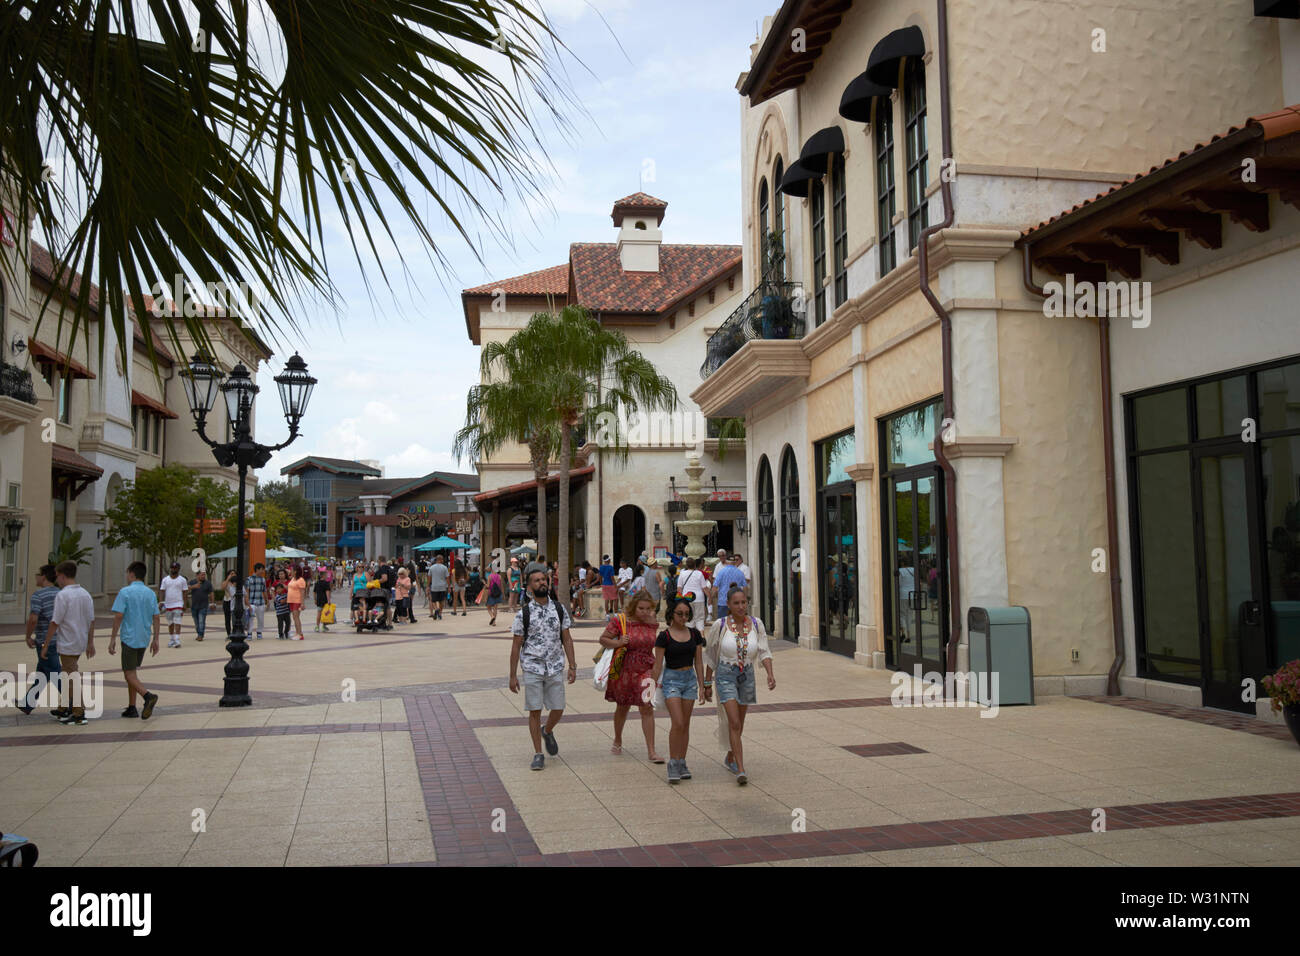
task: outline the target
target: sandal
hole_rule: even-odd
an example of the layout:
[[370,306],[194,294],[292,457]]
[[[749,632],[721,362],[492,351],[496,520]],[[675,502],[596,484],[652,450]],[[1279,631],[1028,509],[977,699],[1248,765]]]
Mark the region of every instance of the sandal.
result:
[[610,749],[610,753],[614,755],[622,755],[622,749],[621,745],[612,745]]
[[665,763],[665,759],[653,753],[649,755],[649,759],[651,763],[661,765]]

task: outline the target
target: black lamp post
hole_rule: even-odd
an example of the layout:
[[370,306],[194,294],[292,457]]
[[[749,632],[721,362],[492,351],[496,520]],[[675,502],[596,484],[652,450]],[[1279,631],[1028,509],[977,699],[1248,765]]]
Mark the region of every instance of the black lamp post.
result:
[[[248,649],[242,609],[242,590],[245,556],[244,543],[247,471],[265,465],[273,452],[289,445],[299,435],[298,428],[317,380],[308,374],[306,364],[296,352],[287,362],[283,373],[275,378],[290,431],[286,441],[274,446],[259,445],[252,438],[254,400],[259,390],[244,365],[237,363],[223,382],[221,371],[204,355],[196,352],[187,368],[180,372],[198,435],[212,449],[217,462],[224,467],[237,466],[239,477],[235,590],[231,606],[235,610],[230,640],[227,646],[230,658],[225,667],[224,691],[220,707],[251,706],[248,678],[249,667],[242,657]],[[224,443],[213,442],[205,433],[206,418],[214,406],[218,392],[224,396],[232,431],[232,441]]]

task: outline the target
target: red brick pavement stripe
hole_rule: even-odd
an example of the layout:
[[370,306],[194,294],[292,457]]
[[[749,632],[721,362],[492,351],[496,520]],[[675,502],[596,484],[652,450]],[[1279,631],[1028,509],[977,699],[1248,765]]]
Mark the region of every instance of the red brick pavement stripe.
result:
[[844,745],[843,749],[858,756],[869,757],[928,753],[924,749],[902,742],[888,742],[886,743],[855,745]]
[[1133,710],[1179,719],[1230,730],[1287,741],[1293,740],[1290,731],[1283,725],[1271,724],[1254,717],[1145,699],[1122,696],[1081,695],[1080,699],[1122,707]]
[[[890,706],[891,697],[866,698],[774,703],[750,705],[747,713],[775,713],[882,706]],[[486,718],[469,721],[472,728],[522,726],[525,718],[519,717]],[[612,719],[612,713],[566,714],[563,719],[565,723],[606,721]],[[692,713],[693,717],[716,715],[716,707],[696,707]],[[666,710],[659,710],[658,715],[667,717]]]
[[[654,866],[723,865],[844,855],[892,850],[1054,836],[1091,832],[1092,810],[1080,809],[1040,813],[958,819],[697,842],[651,845],[610,850],[548,854],[537,860],[523,860],[519,862],[552,866]],[[1136,829],[1242,820],[1300,816],[1300,792],[1121,806],[1106,809],[1108,830]]]
[[541,861],[539,850],[465,715],[451,694],[404,697],[418,771],[428,812],[430,828],[439,865],[515,865],[525,860]]
[[120,732],[80,732],[78,728],[69,728],[68,733],[23,736],[19,737],[0,737],[0,747],[37,746],[66,744],[111,743],[138,741],[173,740],[320,734],[338,734],[410,730],[410,724],[403,722],[376,722],[352,724],[275,725],[271,726],[128,731]]

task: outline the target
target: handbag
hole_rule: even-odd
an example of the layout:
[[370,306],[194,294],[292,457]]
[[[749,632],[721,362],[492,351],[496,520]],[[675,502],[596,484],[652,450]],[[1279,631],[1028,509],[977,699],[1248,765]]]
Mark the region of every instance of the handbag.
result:
[[[616,649],[611,649],[613,652],[609,674],[609,679],[613,680],[617,680],[621,674],[623,661],[626,655],[627,647],[621,647]],[[627,637],[627,623],[625,615],[620,612],[618,619],[620,626],[620,632],[623,637]]]
[[321,622],[326,625],[335,623],[336,605],[332,603],[328,603],[322,606]]
[[614,648],[605,648],[597,655],[595,672],[593,678],[593,687],[600,692],[606,690],[614,652]]
[[486,589],[480,589],[475,599],[475,603],[480,605],[484,604],[487,598],[487,593]]

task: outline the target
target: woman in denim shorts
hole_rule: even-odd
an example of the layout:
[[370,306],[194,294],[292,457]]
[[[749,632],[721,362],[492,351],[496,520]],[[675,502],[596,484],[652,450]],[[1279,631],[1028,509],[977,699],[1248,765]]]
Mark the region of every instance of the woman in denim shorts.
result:
[[712,624],[703,654],[706,670],[704,685],[705,701],[711,699],[715,673],[718,696],[719,744],[727,749],[723,760],[727,769],[736,775],[738,784],[743,785],[749,781],[744,766],[741,738],[748,706],[756,703],[756,665],[762,664],[766,671],[768,691],[776,689],[770,652],[762,622],[749,615],[749,598],[739,585],[733,585],[727,600],[728,615]]
[[703,650],[705,640],[698,630],[689,626],[693,608],[688,597],[670,599],[666,616],[668,627],[660,632],[656,640],[654,678],[662,692],[671,720],[667,774],[670,785],[692,777],[684,760],[689,742],[689,725],[695,700],[703,701]]

